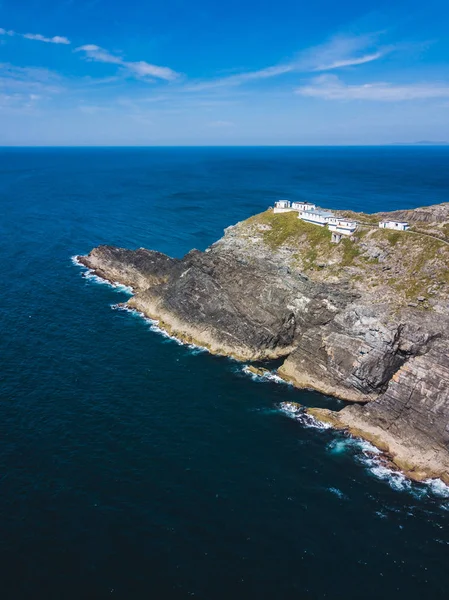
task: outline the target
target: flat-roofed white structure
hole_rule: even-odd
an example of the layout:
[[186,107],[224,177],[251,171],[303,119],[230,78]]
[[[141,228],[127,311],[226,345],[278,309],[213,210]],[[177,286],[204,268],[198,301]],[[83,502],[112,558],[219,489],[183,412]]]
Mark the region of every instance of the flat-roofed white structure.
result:
[[294,210],[291,205],[291,202],[288,200],[279,200],[275,202],[275,203],[273,211],[274,213],[278,213],[289,212]]
[[291,206],[294,210],[303,211],[307,211],[314,210],[317,208],[315,204],[306,201],[304,202],[292,202]]
[[298,217],[299,218],[305,221],[313,223],[318,225],[323,226],[327,225],[328,219],[336,216],[331,212],[316,208],[317,209],[311,210],[303,210],[299,212]]
[[405,231],[405,230],[409,229],[409,225],[408,222],[390,221],[382,221],[380,222],[379,223],[379,228],[385,228],[395,230]]
[[358,224],[356,221],[348,219],[332,216],[327,219],[327,223],[330,231],[343,234],[344,235],[352,235],[356,229]]

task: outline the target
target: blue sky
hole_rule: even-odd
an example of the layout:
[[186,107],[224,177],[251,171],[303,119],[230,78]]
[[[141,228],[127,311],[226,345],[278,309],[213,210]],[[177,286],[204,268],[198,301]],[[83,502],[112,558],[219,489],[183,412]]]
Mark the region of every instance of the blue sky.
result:
[[53,0],[0,0],[0,145],[205,145],[378,144],[427,140],[449,142],[449,38],[447,31],[449,7],[448,1],[384,0],[357,2],[353,0],[277,1],[233,0],[219,1]]

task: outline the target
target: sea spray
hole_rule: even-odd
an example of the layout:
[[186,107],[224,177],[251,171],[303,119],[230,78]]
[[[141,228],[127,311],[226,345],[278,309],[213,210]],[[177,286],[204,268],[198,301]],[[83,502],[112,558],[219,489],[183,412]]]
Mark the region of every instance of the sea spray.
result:
[[185,342],[174,336],[168,333],[165,329],[161,327],[159,321],[146,316],[145,314],[137,309],[129,307],[121,302],[117,304],[111,304],[112,309],[126,312],[140,318],[148,324],[150,331],[158,334],[167,340],[174,342],[179,345],[187,348],[193,352],[191,353],[198,354],[208,350],[204,347],[189,343]]
[[248,365],[244,365],[241,369],[241,372],[251,377],[252,380],[256,382],[272,382],[280,384],[293,385],[289,382],[288,382],[280,377],[275,370],[271,371],[265,369],[263,373],[256,373],[250,369]]
[[85,266],[85,265],[80,262],[78,256],[75,255],[71,257],[72,264],[83,269],[82,277],[94,283],[102,285],[106,285],[112,288],[116,291],[124,293],[131,295],[133,294],[133,288],[120,283],[121,282],[110,281],[96,274],[94,270]]
[[305,427],[319,430],[323,430],[330,429],[331,425],[318,420],[313,416],[309,414],[305,411],[303,407],[298,404],[290,402],[281,402],[279,405],[279,410],[287,416],[300,422]]
[[[400,492],[407,491],[417,498],[422,498],[427,495],[439,499],[447,500],[449,496],[449,487],[441,479],[429,479],[419,483],[411,480],[385,460],[385,455],[377,448],[365,440],[346,434],[348,438],[336,440],[327,445],[330,453],[341,454],[350,449],[354,450],[356,460],[365,466],[370,474],[378,479],[387,483],[394,490]],[[150,330],[177,344],[188,348],[194,353],[201,353],[207,351],[206,348],[185,342],[170,334],[160,326],[159,321],[146,316],[140,311],[122,304],[112,304],[111,308],[135,314],[149,324]],[[278,409],[289,417],[298,421],[305,427],[320,430],[332,429],[332,425],[323,422],[308,413],[297,404],[289,402],[281,402]],[[71,258],[72,263],[83,270],[83,277],[96,284],[106,285],[118,292],[133,295],[132,287],[108,280],[97,275],[94,270],[87,267],[79,261],[78,256],[74,254]],[[257,382],[271,382],[292,385],[276,374],[276,371],[267,371],[261,374],[253,373],[246,364],[241,371]]]
[[[449,499],[449,487],[441,479],[429,479],[422,482],[414,482],[388,461],[384,453],[378,448],[369,442],[348,433],[336,432],[337,438],[327,444],[327,450],[332,454],[343,454],[350,451],[357,461],[364,466],[371,476],[386,483],[394,490],[398,492],[408,492],[416,498],[421,499],[426,496],[442,500]],[[289,402],[282,402],[279,406],[280,411],[290,418],[297,420],[305,427],[319,430],[332,429],[331,425],[320,420],[307,413],[303,407],[298,404]]]

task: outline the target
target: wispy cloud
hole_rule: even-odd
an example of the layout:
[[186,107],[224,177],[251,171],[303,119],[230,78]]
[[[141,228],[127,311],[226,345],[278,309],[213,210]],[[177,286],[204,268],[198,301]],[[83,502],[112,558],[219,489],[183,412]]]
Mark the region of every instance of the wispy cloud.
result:
[[192,91],[199,91],[211,88],[230,86],[237,86],[248,82],[276,77],[293,72],[311,72],[328,71],[368,63],[379,59],[392,51],[391,47],[376,48],[378,34],[368,34],[356,36],[336,36],[323,44],[303,50],[293,60],[254,71],[249,71],[225,77],[195,83],[187,88]]
[[64,89],[57,74],[42,68],[24,67],[18,67],[8,64],[0,64],[0,107],[4,110],[15,113],[22,111],[27,112],[34,110],[41,104],[56,94],[61,93]]
[[188,87],[189,90],[194,91],[199,91],[221,87],[229,87],[236,86],[251,81],[266,79],[282,75],[295,70],[292,64],[280,64],[255,71],[247,72],[201,82],[194,83]]
[[381,82],[349,85],[345,83],[335,75],[325,75],[314,78],[311,82],[304,85],[295,90],[298,95],[329,100],[362,100],[388,102],[406,101],[424,99],[449,98],[449,84],[443,83],[426,83],[394,84],[386,82]]
[[0,107],[3,111],[7,111],[16,114],[21,111],[27,113],[37,108],[41,102],[62,91],[58,75],[43,68],[23,67],[18,67],[8,64],[0,64]]
[[360,35],[338,35],[333,37],[326,43],[308,49],[300,53],[297,63],[301,70],[314,72],[321,71],[328,71],[341,68],[363,64],[377,60],[389,53],[394,49],[390,46],[378,47],[379,32]]
[[0,28],[0,35],[6,35],[11,37],[18,36],[26,39],[31,40],[39,41],[47,43],[69,45],[71,42],[67,37],[63,36],[58,36],[48,37],[41,34],[26,33],[24,34],[16,32],[12,30],[5,30],[4,28]]
[[39,34],[32,34],[28,33],[21,36],[27,39],[41,41],[46,43],[61,44],[68,45],[72,42],[63,36],[54,36],[50,38]]
[[125,60],[121,57],[114,54],[96,45],[88,44],[77,48],[75,51],[83,53],[86,59],[98,62],[114,64],[118,65],[125,69],[134,76],[146,78],[147,77],[171,81],[179,77],[178,73],[167,67],[163,67],[151,64],[144,61],[140,61],[134,62]]
[[345,67],[350,66],[354,66],[364,64],[378,59],[385,55],[385,52],[379,52],[381,51],[370,54],[367,54],[358,58],[351,58],[336,60],[335,62],[321,65],[311,70],[314,71],[327,71]]

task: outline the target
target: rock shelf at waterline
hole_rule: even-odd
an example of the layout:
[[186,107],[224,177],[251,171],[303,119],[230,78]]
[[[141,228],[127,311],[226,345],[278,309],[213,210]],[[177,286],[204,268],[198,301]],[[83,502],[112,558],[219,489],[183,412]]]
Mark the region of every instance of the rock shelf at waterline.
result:
[[[369,441],[388,454],[394,463],[413,479],[439,478],[449,482],[449,272],[449,245],[436,237],[417,235],[423,208],[404,212],[403,218],[412,223],[412,230],[400,233],[377,229],[362,229],[339,244],[333,244],[327,230],[297,219],[292,213],[278,214],[268,211],[228,228],[223,237],[204,252],[193,250],[181,259],[174,259],[158,252],[142,249],[134,251],[102,245],[77,260],[98,276],[131,287],[135,293],[125,305],[157,321],[160,328],[183,342],[203,347],[213,353],[230,356],[246,362],[285,359],[277,374],[299,388],[311,389],[354,403],[338,412],[320,410],[319,419],[337,428],[344,428]],[[426,232],[449,223],[449,203],[426,208]],[[360,214],[359,220],[374,217]]]

